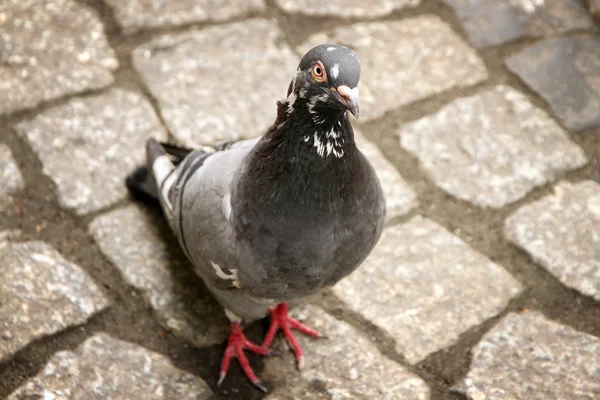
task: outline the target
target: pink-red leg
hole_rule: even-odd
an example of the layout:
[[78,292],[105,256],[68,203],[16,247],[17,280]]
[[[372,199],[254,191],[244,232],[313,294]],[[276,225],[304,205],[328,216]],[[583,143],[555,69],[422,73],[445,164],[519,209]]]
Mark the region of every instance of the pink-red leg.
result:
[[289,316],[287,302],[283,302],[276,307],[270,309],[271,315],[271,323],[261,347],[267,348],[271,345],[278,330],[281,329],[287,342],[294,351],[299,369],[303,368],[304,364],[304,354],[300,344],[295,337],[292,331],[292,328],[310,336],[317,337],[324,337],[318,331],[310,327]]
[[237,358],[240,365],[244,373],[254,386],[266,393],[267,391],[253,371],[247,358],[244,351],[246,349],[260,355],[270,355],[271,353],[269,349],[251,342],[245,336],[242,331],[240,323],[234,321],[231,325],[231,333],[222,359],[219,378],[218,385],[222,383],[226,376],[232,358]]

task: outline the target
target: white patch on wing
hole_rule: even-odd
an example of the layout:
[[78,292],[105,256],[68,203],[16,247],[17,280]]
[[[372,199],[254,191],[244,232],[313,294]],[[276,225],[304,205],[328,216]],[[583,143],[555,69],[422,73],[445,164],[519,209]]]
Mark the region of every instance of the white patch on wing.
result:
[[218,277],[224,280],[230,280],[232,281],[232,285],[238,288],[240,288],[240,283],[237,271],[239,270],[235,269],[231,269],[231,274],[227,274],[223,271],[219,265],[211,261],[211,264],[213,269]]
[[338,75],[339,75],[339,71],[340,65],[339,63],[335,63],[333,67],[331,68],[330,73],[330,75],[334,78],[332,79],[337,79]]
[[231,214],[231,200],[230,202],[231,197],[230,194],[226,194],[223,198],[222,201],[222,210],[224,215],[227,220],[230,220]]

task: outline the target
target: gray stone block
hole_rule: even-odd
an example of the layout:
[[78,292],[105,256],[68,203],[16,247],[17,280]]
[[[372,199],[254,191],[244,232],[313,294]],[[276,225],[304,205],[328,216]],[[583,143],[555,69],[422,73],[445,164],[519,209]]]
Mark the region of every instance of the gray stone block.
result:
[[224,342],[229,331],[229,325],[222,308],[212,297],[206,289],[196,284],[199,279],[193,271],[193,266],[184,259],[171,257],[167,249],[167,242],[160,237],[156,223],[148,214],[136,205],[129,205],[102,215],[93,220],[89,229],[104,254],[120,271],[127,282],[142,292],[145,298],[154,310],[160,324],[177,335],[197,346],[208,346]]
[[109,302],[92,280],[80,267],[67,261],[54,249],[48,244],[41,242],[14,243],[0,241],[0,298],[0,362],[5,361],[12,355],[33,341],[58,332],[73,326],[85,323],[90,317],[107,307]]
[[154,400],[207,400],[212,398],[212,392],[206,383],[200,378],[178,369],[164,356],[133,344],[118,340],[100,332],[88,339],[73,351],[62,351],[53,355],[40,373],[24,384],[9,396],[7,400],[44,399],[103,400],[131,400],[135,399]]
[[498,208],[522,198],[533,188],[551,181],[557,173],[583,166],[588,163],[583,150],[570,140],[567,133],[542,110],[536,107],[521,93],[509,87],[498,86],[493,89],[469,97],[457,99],[434,114],[403,126],[398,131],[402,146],[418,158],[421,166],[437,184],[451,195],[479,206]]
[[[381,354],[370,341],[346,323],[336,319],[313,306],[306,306],[293,311],[293,315],[327,335],[328,339],[314,339],[301,334],[296,335],[305,352],[306,364],[302,371],[297,371],[293,357],[285,350],[285,356],[266,359],[263,374],[264,378],[278,381],[277,387],[265,400],[312,399],[345,399],[368,400],[374,399],[399,400],[422,400],[429,399],[429,389],[423,380]],[[280,342],[280,349],[284,350],[287,345]]]
[[366,140],[359,132],[355,130],[355,138],[357,145],[373,166],[378,176],[381,183],[386,201],[387,211],[386,217],[388,221],[395,217],[402,216],[418,206],[418,201],[415,193],[404,179],[391,163],[387,161],[379,149],[372,143]]
[[578,183],[561,182],[554,187],[554,193],[522,207],[505,221],[504,233],[508,240],[527,251],[534,259],[566,285],[600,301],[600,185],[592,181],[585,181]]
[[62,206],[72,209],[80,215],[107,207],[127,196],[124,180],[127,174],[145,161],[145,143],[148,138],[153,137],[164,141],[167,135],[151,105],[139,94],[118,89],[112,89],[104,93],[91,97],[73,99],[65,104],[43,112],[31,120],[19,123],[16,127],[17,132],[28,141],[42,162],[44,174],[48,176],[56,183],[59,200]]
[[276,118],[276,101],[285,98],[288,86],[300,60],[284,42],[282,33],[274,22],[262,19],[252,19],[244,22],[217,26],[198,31],[160,37],[135,49],[133,53],[133,62],[152,94],[158,101],[160,111],[170,130],[177,139],[188,144],[210,144],[222,140],[254,137],[263,134]]
[[6,145],[0,144],[0,210],[6,209],[12,199],[12,195],[24,189],[25,183],[20,171],[14,159],[10,150]]
[[546,100],[558,118],[568,129],[579,130],[600,125],[600,36],[584,36],[582,37],[559,37],[539,42],[508,58],[505,63],[509,69],[516,74],[530,87]]
[[229,19],[242,17],[265,10],[264,0],[134,0],[123,1],[119,0],[107,0],[108,4],[114,9],[117,20],[126,33],[131,33],[141,29],[145,29],[163,27],[210,21],[224,21]]
[[388,111],[442,92],[451,88],[470,86],[483,81],[488,77],[485,66],[474,50],[469,47],[449,26],[436,16],[425,15],[419,17],[395,21],[360,23],[313,35],[305,43],[298,47],[298,52],[303,53],[315,45],[322,43],[337,43],[346,45],[356,52],[362,64],[361,79],[359,84],[360,94],[361,120],[369,120],[381,117]]
[[303,0],[277,0],[276,3],[284,12],[295,14],[301,14],[318,17],[351,18],[374,18],[388,15],[397,10],[418,6],[421,0],[374,0],[367,2],[360,0],[331,0],[325,1]]
[[557,399],[586,400],[598,399],[600,395],[600,372],[598,364],[600,357],[600,339],[591,335],[577,331],[572,328],[547,319],[540,312],[526,312],[521,314],[509,313],[500,323],[487,333],[473,351],[473,359],[468,375],[457,388],[472,400],[495,399],[516,399],[539,400]]
[[497,45],[523,38],[531,38],[566,33],[578,30],[589,29],[593,28],[593,22],[586,10],[578,0],[523,0],[509,1],[487,0],[442,0],[454,10],[466,31],[470,40],[475,46],[480,48]]
[[437,224],[420,216],[412,219],[408,223],[387,228],[376,247],[364,263],[352,274],[338,283],[332,291],[353,309],[385,331],[396,340],[396,350],[404,355],[409,362],[416,363],[430,354],[453,344],[462,333],[499,313],[507,304],[510,299],[520,293],[521,285],[511,275]]
[[109,46],[100,20],[94,11],[71,0],[3,0],[0,10],[0,97],[0,115],[34,107],[41,103],[58,97],[104,87],[113,81],[112,71],[117,69],[118,63],[115,53]]

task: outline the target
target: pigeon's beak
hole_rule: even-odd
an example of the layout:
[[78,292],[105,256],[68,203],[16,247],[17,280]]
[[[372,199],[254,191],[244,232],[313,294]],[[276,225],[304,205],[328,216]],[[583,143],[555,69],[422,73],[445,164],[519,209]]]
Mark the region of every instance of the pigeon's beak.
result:
[[358,87],[352,88],[352,89],[345,85],[341,85],[337,87],[337,91],[341,99],[342,104],[358,119],[359,117],[358,94]]

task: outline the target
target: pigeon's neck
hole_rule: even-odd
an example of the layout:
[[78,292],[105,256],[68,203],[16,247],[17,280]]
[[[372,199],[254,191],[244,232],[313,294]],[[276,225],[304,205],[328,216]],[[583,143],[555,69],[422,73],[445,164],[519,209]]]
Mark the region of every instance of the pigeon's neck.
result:
[[292,105],[287,101],[278,103],[278,115],[274,124],[258,143],[248,157],[237,182],[239,186],[235,191],[241,198],[250,199],[266,209],[284,210],[301,215],[310,211],[316,217],[322,212],[327,213],[333,208],[343,206],[345,201],[351,199],[360,192],[361,178],[364,174],[364,163],[355,144],[353,131],[347,116],[341,113],[333,118],[322,119],[320,115],[309,113],[308,104],[298,99]]

